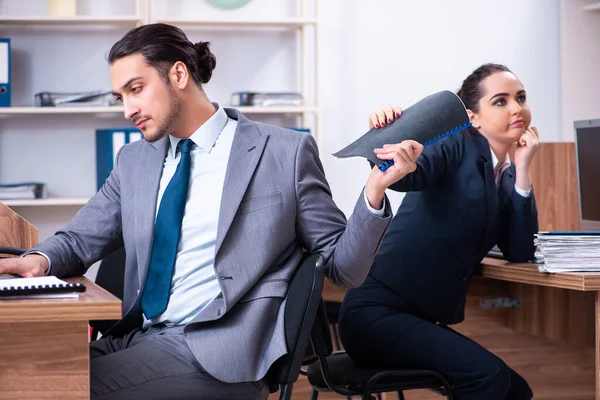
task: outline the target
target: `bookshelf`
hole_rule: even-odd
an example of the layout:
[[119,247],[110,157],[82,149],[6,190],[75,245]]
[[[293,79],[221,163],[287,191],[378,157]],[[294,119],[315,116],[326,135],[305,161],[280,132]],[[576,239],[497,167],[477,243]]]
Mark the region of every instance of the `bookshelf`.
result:
[[3,204],[11,208],[16,207],[29,207],[52,206],[82,206],[86,204],[89,200],[89,198],[82,197],[80,198],[66,198],[55,197],[57,198],[33,199],[24,199],[4,200],[0,200]]
[[183,28],[187,27],[202,28],[200,27],[209,28],[247,29],[278,28],[299,28],[305,26],[313,26],[317,24],[317,19],[291,18],[266,20],[268,19],[258,19],[254,20],[250,19],[218,19],[214,20],[202,19],[170,18],[163,19],[159,18],[152,21],[179,26]]
[[10,25],[16,26],[20,25],[28,27],[34,25],[69,25],[84,26],[121,25],[127,27],[132,27],[144,23],[144,19],[136,16],[122,16],[102,17],[84,16],[64,17],[42,16],[0,15],[0,24],[7,26]]
[[[0,108],[0,116],[34,115],[71,114],[122,114],[124,110],[122,106],[92,107],[39,107],[27,106],[25,107],[12,107]],[[274,106],[262,107],[256,107],[247,106],[243,107],[233,107],[245,114],[292,114],[313,113],[317,113],[317,108],[313,106],[305,107],[304,106],[298,107],[291,106],[287,107]]]
[[[95,129],[132,128],[131,122],[124,119],[122,106],[96,107],[33,107],[33,94],[40,91],[73,92],[110,89],[110,78],[106,57],[111,46],[131,28],[147,23],[160,22],[180,26],[192,41],[211,41],[211,49],[217,58],[217,67],[210,83],[204,86],[210,98],[229,108],[231,93],[236,91],[301,92],[305,103],[300,106],[234,107],[253,119],[282,126],[309,128],[321,147],[320,110],[318,101],[317,46],[318,29],[317,0],[255,0],[238,9],[226,10],[216,8],[207,1],[181,0],[77,0],[77,15],[69,17],[46,16],[47,0],[30,0],[23,2],[0,0],[0,37],[11,37],[12,107],[0,108],[0,184],[40,180],[48,185],[49,199],[4,200],[3,203],[25,217],[33,224],[40,227],[40,238],[44,239],[69,221],[76,211],[87,203],[96,190],[95,151]],[[10,152],[15,148],[27,148],[26,153]]]

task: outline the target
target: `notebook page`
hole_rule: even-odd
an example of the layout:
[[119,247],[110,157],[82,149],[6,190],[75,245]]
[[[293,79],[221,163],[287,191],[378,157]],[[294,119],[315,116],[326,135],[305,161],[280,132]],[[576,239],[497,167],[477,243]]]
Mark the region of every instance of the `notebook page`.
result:
[[[42,276],[44,277],[20,278],[4,278],[0,279],[0,290],[5,289],[16,289],[35,286],[49,286],[67,284],[69,283],[54,276]],[[49,293],[32,293],[20,295],[12,295],[8,297],[2,297],[1,300],[2,300],[46,298],[78,298],[80,293],[73,291],[71,292]]]
[[55,285],[66,284],[68,283],[54,276],[44,276],[42,277],[20,278],[14,278],[0,279],[0,290],[6,288],[21,288],[29,286],[48,285]]

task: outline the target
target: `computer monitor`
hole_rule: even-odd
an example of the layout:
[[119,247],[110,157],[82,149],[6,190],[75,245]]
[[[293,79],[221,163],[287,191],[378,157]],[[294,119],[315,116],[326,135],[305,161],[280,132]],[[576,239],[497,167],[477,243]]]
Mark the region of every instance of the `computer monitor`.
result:
[[586,231],[600,231],[600,119],[584,120],[574,122],[575,132],[575,142],[577,165],[577,170],[579,189],[580,214],[581,230]]

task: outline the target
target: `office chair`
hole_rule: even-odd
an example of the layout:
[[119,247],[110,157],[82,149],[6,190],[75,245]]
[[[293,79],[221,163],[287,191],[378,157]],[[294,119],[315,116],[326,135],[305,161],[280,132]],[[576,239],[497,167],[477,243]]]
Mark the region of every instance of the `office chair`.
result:
[[[314,362],[316,358],[306,349],[310,349],[310,336],[321,298],[324,276],[324,266],[323,259],[318,253],[304,257],[300,267],[295,273],[289,285],[284,313],[284,324],[288,354],[276,361],[267,373],[267,380],[271,394],[280,389],[280,400],[290,400],[293,386],[299,375],[301,366]],[[104,259],[101,263],[96,279],[96,283],[110,292],[117,297],[122,298],[125,262],[125,250],[121,248]],[[92,338],[97,338],[98,332],[103,332],[110,328],[116,321],[90,321],[93,328]]]
[[[124,246],[112,253],[101,261],[95,281],[95,283],[119,299],[123,300],[124,286],[125,262],[126,258]],[[105,332],[117,322],[116,320],[95,320],[88,323],[92,327],[91,340],[97,340],[99,333]]]
[[342,351],[342,346],[338,329],[339,316],[341,308],[341,302],[324,300],[323,301],[328,322],[331,328],[332,333],[335,347],[334,350],[337,351]]
[[[333,337],[334,351],[341,351],[343,350],[341,342],[339,335],[338,326],[339,318],[341,307],[341,302],[335,301],[324,300],[323,302],[327,318]],[[314,388],[313,388],[311,400],[318,400],[319,392]],[[380,393],[377,393],[376,396],[377,400],[381,400],[382,398]],[[301,373],[306,376],[308,372],[306,370],[302,370]],[[352,400],[352,396],[346,396],[346,400]]]
[[324,303],[320,302],[315,322],[311,334],[311,343],[313,352],[319,361],[309,365],[307,373],[309,383],[318,392],[335,392],[344,396],[360,395],[363,400],[372,400],[371,393],[397,392],[400,400],[404,400],[403,391],[414,389],[429,389],[444,396],[449,400],[453,399],[451,387],[447,380],[437,372],[429,370],[405,370],[358,366],[344,351],[333,353],[330,329]]
[[323,258],[317,254],[312,254],[304,259],[291,281],[287,294],[284,315],[284,324],[288,354],[276,361],[269,370],[267,377],[271,394],[280,389],[280,400],[290,400],[294,381],[298,379],[301,366],[317,361],[310,350],[310,334],[316,318],[317,310],[321,301],[321,295],[324,277],[324,265]]

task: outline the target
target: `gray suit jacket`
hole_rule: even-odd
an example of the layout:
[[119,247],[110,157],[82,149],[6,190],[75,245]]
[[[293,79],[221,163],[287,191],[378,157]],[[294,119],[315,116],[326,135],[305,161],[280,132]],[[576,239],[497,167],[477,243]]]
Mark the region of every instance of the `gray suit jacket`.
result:
[[[361,193],[349,221],[333,202],[314,140],[310,135],[251,121],[234,109],[226,109],[228,116],[238,121],[227,169],[218,224],[214,266],[222,293],[185,327],[187,344],[202,366],[215,378],[227,382],[255,381],[264,377],[272,363],[286,353],[283,320],[284,303],[289,281],[301,258],[302,248],[330,260],[326,274],[333,283],[347,287],[359,286],[365,279],[384,232],[389,224],[391,213],[386,200],[386,214],[382,219],[369,212]],[[143,291],[150,259],[159,183],[169,142],[166,137],[152,144],[144,140],[124,146],[119,153],[113,171],[102,188],[76,215],[66,227],[35,248],[48,254],[52,262],[52,274],[61,277],[83,274],[90,265],[124,244],[127,254],[122,319],[109,333],[119,335],[141,326],[140,295]]]

